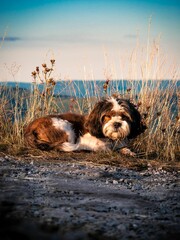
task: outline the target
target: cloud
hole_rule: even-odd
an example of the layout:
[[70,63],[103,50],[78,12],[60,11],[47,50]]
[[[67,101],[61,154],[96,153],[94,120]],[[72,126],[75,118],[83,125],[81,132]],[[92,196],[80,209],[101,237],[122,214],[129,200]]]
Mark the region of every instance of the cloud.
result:
[[127,34],[123,36],[126,38],[132,39],[137,38],[137,35],[135,34]]
[[64,44],[64,43],[71,44],[78,44],[76,43],[85,44],[101,44],[106,42],[107,43],[114,43],[118,42],[118,39],[112,39],[114,38],[110,36],[106,37],[102,35],[85,34],[77,33],[70,33],[68,34],[62,34],[56,35],[46,36],[39,38],[33,39],[36,40],[42,40],[47,41],[58,42]]
[[4,41],[13,42],[21,40],[21,38],[17,37],[0,37],[0,41]]

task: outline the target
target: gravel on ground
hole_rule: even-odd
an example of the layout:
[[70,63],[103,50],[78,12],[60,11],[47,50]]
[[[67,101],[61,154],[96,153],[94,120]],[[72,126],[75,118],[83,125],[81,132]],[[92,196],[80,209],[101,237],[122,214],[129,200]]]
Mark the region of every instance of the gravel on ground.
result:
[[140,171],[106,164],[95,164],[90,162],[72,161],[60,158],[50,159],[24,157],[19,160],[14,157],[6,155],[0,157],[0,233],[1,239],[30,239],[34,240],[38,239],[57,240],[96,240],[142,239],[146,240],[179,239],[180,235],[180,200],[179,177],[178,171],[167,171],[160,167],[155,168],[150,165],[145,169]]

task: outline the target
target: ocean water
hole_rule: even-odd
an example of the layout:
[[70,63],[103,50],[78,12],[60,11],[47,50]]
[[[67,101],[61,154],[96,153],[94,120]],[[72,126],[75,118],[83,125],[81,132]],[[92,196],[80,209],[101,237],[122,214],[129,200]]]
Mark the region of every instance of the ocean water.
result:
[[[58,81],[55,86],[54,90],[54,94],[58,96],[75,97],[84,98],[82,97],[104,96],[105,92],[103,88],[105,81],[95,80],[97,81],[87,81],[76,80],[72,81]],[[117,92],[121,94],[126,93],[127,89],[131,89],[132,90],[134,94],[138,94],[142,88],[143,82],[139,80],[140,81],[115,80],[117,81],[110,81],[108,86],[106,94],[110,95]],[[164,80],[162,81],[149,81],[146,83],[149,88],[152,89],[158,86],[160,90],[164,90],[168,89],[168,87],[173,85],[171,80]],[[0,82],[0,86],[5,85],[10,87],[14,87],[18,86],[19,88],[26,89],[26,90],[33,91],[34,85],[33,83],[19,82],[5,82],[7,83]],[[172,91],[176,88],[180,88],[180,81],[177,81],[175,86],[173,87],[175,88],[170,90]],[[41,90],[43,90],[44,86],[43,84],[39,84],[38,87]]]
[[[114,93],[118,93],[123,95],[125,92],[127,95],[127,90],[130,88],[135,98],[138,100],[138,94],[142,88],[143,82],[141,81],[132,81],[130,82],[125,80],[123,81],[110,81],[109,86],[108,84],[107,92],[104,91],[103,86],[105,83],[105,81],[83,81],[75,80],[70,82],[64,81],[60,81],[55,85],[54,94],[55,97],[61,97],[61,99],[71,98],[75,97],[80,98],[87,98],[94,97],[98,99],[105,96],[110,95]],[[10,109],[9,113],[12,113],[12,108],[16,106],[16,101],[14,93],[15,88],[18,87],[18,97],[21,101],[22,94],[28,97],[31,91],[34,91],[35,85],[31,83],[19,82],[20,83],[10,82],[0,82],[0,100],[1,102],[1,97],[5,95],[8,100],[9,98],[9,105]],[[172,118],[176,117],[178,113],[178,97],[176,92],[177,88],[180,90],[180,80],[175,83],[167,80],[166,82],[165,80],[160,82],[158,81],[151,81],[147,82],[148,87],[150,90],[158,86],[160,90],[167,91],[172,91],[168,98]],[[27,99],[23,99],[23,101],[20,106],[22,114],[24,117],[27,110]],[[39,83],[38,88],[41,91],[43,91],[44,85]],[[1,88],[4,84],[8,88]],[[67,105],[67,111],[69,111],[69,105]],[[12,116],[12,120],[15,118]],[[163,93],[162,96],[163,99]]]

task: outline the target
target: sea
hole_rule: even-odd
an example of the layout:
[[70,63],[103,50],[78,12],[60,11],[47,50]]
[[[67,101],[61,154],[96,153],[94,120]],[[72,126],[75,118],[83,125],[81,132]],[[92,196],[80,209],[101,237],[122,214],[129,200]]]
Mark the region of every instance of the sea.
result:
[[[115,80],[109,81],[106,86],[106,81],[100,80],[89,80],[84,81],[80,80],[74,80],[70,81],[57,81],[54,87],[54,95],[64,97],[76,97],[80,98],[91,97],[97,97],[95,96],[101,97],[105,95],[111,95],[115,93],[123,94],[131,90],[134,94],[138,94],[143,88],[145,86],[152,90],[157,87],[161,90],[168,90],[170,87],[170,90],[175,92],[176,89],[180,89],[180,80],[175,82],[171,80],[167,80],[157,81],[159,80],[147,81],[146,82],[139,80],[130,81],[126,80]],[[33,91],[37,86],[40,91],[44,89],[44,84],[40,84],[36,85],[34,83],[22,82],[14,82],[10,81],[8,82],[0,82],[0,86],[6,85],[5,86],[14,88],[18,86],[18,88]]]

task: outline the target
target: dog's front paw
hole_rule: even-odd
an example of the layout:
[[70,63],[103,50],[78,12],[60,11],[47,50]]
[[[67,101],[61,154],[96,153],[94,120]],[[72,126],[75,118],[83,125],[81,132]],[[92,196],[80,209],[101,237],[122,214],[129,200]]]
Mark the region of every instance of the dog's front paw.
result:
[[125,154],[123,155],[135,157],[136,155],[137,154],[131,151],[131,150],[126,147],[125,147],[121,149],[120,148],[120,153]]

